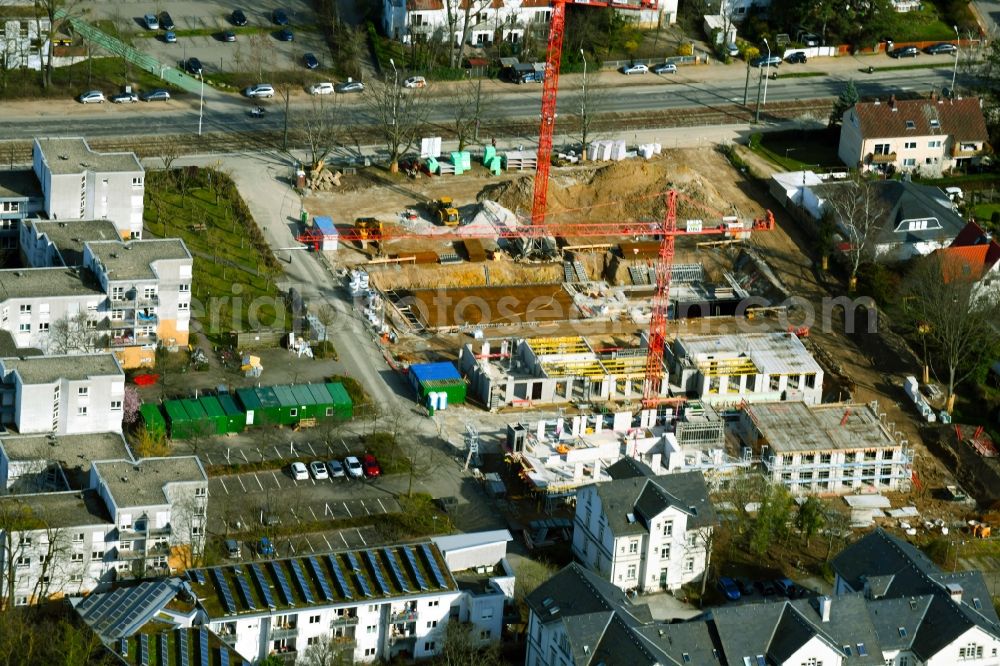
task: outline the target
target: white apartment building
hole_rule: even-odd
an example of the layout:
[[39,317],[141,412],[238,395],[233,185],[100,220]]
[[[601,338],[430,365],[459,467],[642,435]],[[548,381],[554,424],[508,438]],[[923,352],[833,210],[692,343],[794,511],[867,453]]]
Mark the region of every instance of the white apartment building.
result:
[[121,432],[125,383],[124,372],[114,355],[107,353],[85,355],[61,356],[36,356],[0,359],[0,422],[22,434],[47,433],[58,435],[106,432]]
[[90,471],[93,460],[133,459],[132,453],[120,432],[104,432],[98,433],[75,435],[0,435],[0,495],[23,495],[74,490],[79,491],[90,488]]
[[87,242],[98,241],[114,241],[119,239],[119,233],[114,223],[109,220],[84,220],[70,221],[48,220],[30,218],[22,221],[19,231],[19,243],[22,262],[27,266],[34,268],[79,267],[84,265],[84,246]]
[[737,405],[743,402],[801,401],[810,404],[819,404],[822,398],[823,370],[795,334],[781,332],[724,335],[678,336],[668,351],[671,389],[714,406]]
[[472,623],[472,637],[485,645],[500,640],[505,608],[513,597],[514,575],[504,556],[510,535],[506,530],[444,537],[416,544],[378,547],[188,571],[188,576],[202,615],[200,622],[252,663],[273,654],[299,661],[311,646],[329,643],[331,639],[355,662],[387,661],[398,656],[417,660],[440,654],[448,622]]
[[684,584],[700,579],[705,573],[710,554],[707,548],[716,517],[703,476],[700,472],[686,472],[657,476],[643,463],[623,460],[608,469],[614,479],[578,489],[573,535],[573,554],[584,566],[623,590],[637,589],[643,592],[678,589]]
[[909,447],[905,436],[879,411],[877,403],[861,404],[834,404],[807,406],[803,403],[756,404],[748,407],[742,412],[741,423],[744,439],[762,462],[766,476],[774,483],[782,483],[794,495],[909,491],[912,478],[913,452]]
[[15,170],[0,170],[0,251],[12,252],[17,250],[19,223],[30,215],[37,215],[43,208],[44,202],[34,173],[29,169],[19,169]]
[[46,598],[87,593],[123,579],[162,574],[191,565],[192,552],[200,554],[204,547],[205,510],[207,502],[207,475],[196,456],[93,462],[87,489],[0,497],[0,504],[5,512],[23,512],[33,518],[22,529],[0,529],[0,588],[3,598],[13,598],[15,605],[32,604]]
[[890,166],[896,170],[935,175],[954,168],[964,168],[978,161],[989,139],[980,98],[898,100],[893,97],[887,102],[859,102],[843,113],[838,154],[847,167],[865,170],[884,170]]
[[143,220],[144,170],[135,153],[99,153],[91,149],[84,138],[35,138],[33,146],[33,170],[40,184],[45,203],[44,212],[49,219],[70,220],[107,219],[114,222],[122,240],[142,238]]
[[6,3],[0,3],[0,31],[0,57],[4,62],[0,64],[9,70],[24,69],[41,70],[44,56],[50,48],[50,23],[48,18],[31,15],[24,15],[20,12],[14,13],[11,9],[31,9],[32,3],[27,0],[21,0],[9,8]]

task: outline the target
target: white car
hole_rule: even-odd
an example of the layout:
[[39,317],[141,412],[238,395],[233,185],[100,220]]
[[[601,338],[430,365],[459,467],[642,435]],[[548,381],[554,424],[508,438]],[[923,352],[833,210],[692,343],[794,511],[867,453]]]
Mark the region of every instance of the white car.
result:
[[329,476],[325,463],[318,461],[314,461],[310,463],[309,468],[313,476],[317,480],[324,480],[329,478]]
[[248,97],[255,98],[270,98],[274,97],[274,89],[272,85],[264,83],[260,83],[248,87],[244,90],[244,94]]
[[421,76],[413,76],[405,79],[403,84],[405,88],[422,88],[426,87],[427,83],[425,77]]
[[633,64],[621,68],[621,72],[626,75],[639,74],[645,74],[649,71],[648,67],[644,64]]
[[290,471],[293,479],[296,481],[303,481],[309,479],[309,474],[306,465],[301,462],[293,462],[290,467]]
[[332,478],[343,478],[345,475],[344,466],[340,461],[336,460],[331,460],[327,462],[329,474]]
[[348,456],[344,461],[348,476],[352,478],[362,478],[364,475],[364,471],[360,461],[356,456]]
[[334,86],[332,82],[323,82],[311,85],[308,90],[311,95],[325,95],[334,93]]
[[96,90],[93,90],[82,93],[78,98],[79,102],[84,104],[95,103],[103,103],[105,100],[105,95],[100,91]]

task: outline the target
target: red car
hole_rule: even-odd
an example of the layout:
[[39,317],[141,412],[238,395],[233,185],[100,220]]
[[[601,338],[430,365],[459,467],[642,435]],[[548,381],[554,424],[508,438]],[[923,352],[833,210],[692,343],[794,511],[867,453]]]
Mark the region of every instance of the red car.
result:
[[364,475],[368,478],[375,478],[381,476],[381,468],[376,458],[371,454],[365,454],[362,458],[362,464]]

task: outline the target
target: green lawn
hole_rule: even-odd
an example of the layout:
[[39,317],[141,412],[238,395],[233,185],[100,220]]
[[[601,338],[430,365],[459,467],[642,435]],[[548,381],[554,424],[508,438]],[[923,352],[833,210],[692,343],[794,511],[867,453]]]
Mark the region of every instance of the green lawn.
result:
[[15,69],[6,72],[0,71],[0,99],[45,98],[66,98],[75,97],[85,90],[98,89],[110,94],[120,91],[127,82],[136,90],[163,88],[170,90],[172,95],[185,93],[134,65],[129,66],[127,77],[125,64],[120,57],[104,57],[81,61],[71,66],[54,68],[52,75],[52,87],[47,89],[42,86],[40,73],[36,71]]
[[837,154],[839,139],[839,128],[816,130],[796,130],[758,134],[752,135],[750,145],[751,149],[776,164],[787,170],[794,171],[819,167],[844,167]]
[[887,33],[898,43],[913,41],[944,41],[953,40],[955,36],[953,26],[943,20],[940,9],[932,2],[925,2],[919,10],[895,15],[894,25],[887,29]]
[[[144,223],[149,236],[182,238],[194,257],[193,294],[192,315],[201,323],[203,332],[211,336],[218,336],[232,330],[246,330],[256,325],[269,326],[282,323],[275,320],[277,311],[284,318],[285,307],[273,280],[281,268],[263,240],[243,201],[227,175],[205,169],[187,173],[186,195],[182,193],[185,175],[181,170],[147,172]],[[211,187],[209,178],[219,180],[219,198]]]

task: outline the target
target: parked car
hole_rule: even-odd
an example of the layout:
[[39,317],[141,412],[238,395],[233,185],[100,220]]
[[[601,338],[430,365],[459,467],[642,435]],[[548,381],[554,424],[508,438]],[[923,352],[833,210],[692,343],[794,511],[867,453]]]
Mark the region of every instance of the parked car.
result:
[[788,597],[792,597],[795,589],[795,584],[790,578],[779,578],[774,581],[774,585],[777,591],[781,594]]
[[800,51],[796,51],[786,56],[785,61],[792,64],[803,64],[807,62],[807,57],[805,53]]
[[359,93],[364,91],[364,84],[359,81],[349,81],[336,84],[334,88],[336,93]]
[[311,85],[307,91],[312,95],[319,95],[332,94],[334,91],[334,84],[330,82],[324,82]]
[[776,67],[780,65],[782,61],[782,57],[775,55],[770,56],[761,56],[750,61],[751,66],[760,68],[765,67]]
[[749,595],[754,593],[754,587],[753,583],[750,579],[743,577],[739,577],[735,579],[738,587],[742,595]]
[[735,601],[740,599],[741,593],[735,581],[731,578],[723,576],[718,579],[717,586],[719,590],[727,599]]
[[288,28],[284,28],[275,34],[275,36],[279,41],[288,42],[294,41],[294,35],[292,31]]
[[349,456],[343,461],[347,471],[347,475],[351,478],[362,478],[364,475],[364,469],[359,459],[354,456]]
[[657,65],[652,68],[652,72],[655,74],[671,74],[677,72],[677,68],[675,64],[671,63],[662,63]]
[[311,70],[319,68],[319,61],[313,53],[306,53],[303,57],[304,64],[306,68]]
[[412,76],[404,80],[403,84],[405,88],[422,88],[426,87],[427,83],[425,77],[421,76]]
[[920,52],[916,46],[906,46],[893,49],[889,52],[889,56],[895,58],[902,58],[917,57]]
[[260,83],[248,87],[244,90],[244,94],[248,97],[255,98],[272,98],[274,95],[274,89],[272,85],[264,83]]
[[144,102],[163,101],[169,101],[170,97],[171,97],[169,91],[162,89],[153,89],[139,95],[139,99]]
[[167,43],[177,43],[177,38],[175,32],[171,31],[167,31],[164,35],[164,41]]
[[239,27],[246,26],[248,22],[247,18],[244,12],[240,9],[235,9],[232,13],[230,17],[232,24]]
[[113,95],[109,98],[112,103],[120,104],[125,103],[133,103],[138,101],[138,96],[133,93],[122,92],[117,94]]
[[258,554],[265,557],[274,555],[275,551],[273,545],[268,537],[261,537],[258,544]]
[[730,57],[736,57],[740,55],[738,46],[734,43],[730,43],[725,47],[726,51]]
[[187,71],[192,74],[197,75],[201,75],[203,72],[203,68],[202,64],[199,59],[195,57],[192,57],[187,59],[184,66]]
[[772,581],[758,581],[754,583],[756,588],[763,596],[771,596],[776,593],[776,589]]
[[221,36],[223,42],[231,43],[236,41],[236,33],[231,30],[225,30]]
[[375,478],[381,476],[381,469],[377,460],[373,454],[367,453],[362,458],[362,463],[364,474],[367,478]]
[[83,93],[78,97],[78,101],[83,104],[96,103],[103,103],[105,100],[105,95],[100,91],[96,90],[92,90]]
[[318,461],[314,461],[310,463],[309,468],[312,475],[316,480],[324,480],[329,478],[329,474],[325,463]]
[[290,474],[295,481],[303,481],[309,479],[309,474],[305,464],[301,462],[297,461],[290,464]]
[[238,541],[234,539],[227,539],[225,542],[225,546],[228,557],[232,559],[236,559],[240,558],[241,554],[241,549]]
[[627,75],[638,74],[642,75],[646,74],[650,69],[644,64],[637,63],[635,64],[624,66],[620,69],[621,73]]
[[330,478],[341,478],[345,477],[345,470],[343,464],[337,460],[331,460],[326,463]]
[[153,14],[146,14],[143,19],[147,29],[150,30],[159,30],[159,22],[157,17]]
[[934,44],[925,49],[926,53],[931,55],[946,54],[952,54],[957,52],[958,48],[955,44],[944,42],[940,43]]
[[289,24],[289,19],[287,14],[285,10],[281,9],[276,9],[272,11],[272,19],[273,23],[280,26],[284,26]]
[[175,30],[175,25],[169,13],[163,10],[159,17],[159,23],[160,27],[164,30]]
[[800,36],[800,40],[802,44],[808,47],[814,47],[819,46],[819,36],[813,33],[805,33]]

